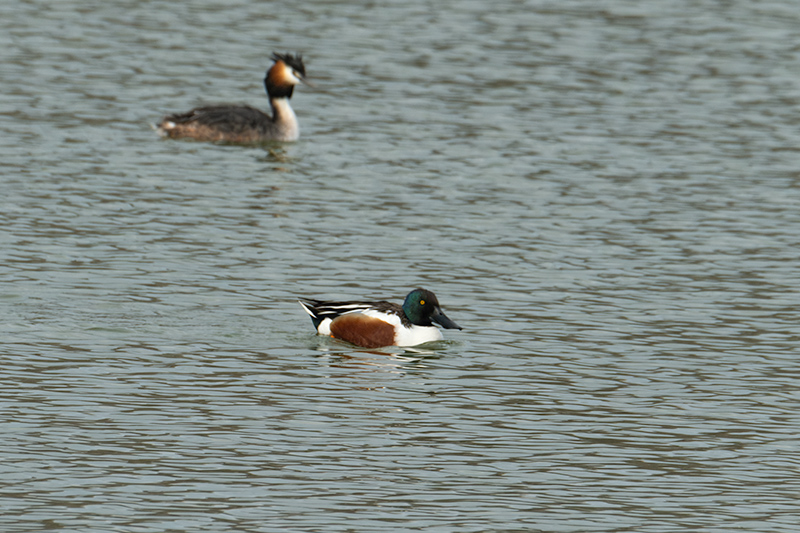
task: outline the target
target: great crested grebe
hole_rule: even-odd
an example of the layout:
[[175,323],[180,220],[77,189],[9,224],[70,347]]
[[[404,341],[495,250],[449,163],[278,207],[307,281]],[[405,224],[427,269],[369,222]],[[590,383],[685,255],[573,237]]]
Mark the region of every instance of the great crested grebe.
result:
[[402,306],[387,301],[371,302],[329,302],[303,298],[299,303],[310,316],[318,334],[334,337],[367,348],[374,348],[388,346],[413,346],[443,339],[441,332],[432,324],[435,322],[447,329],[462,329],[442,312],[436,296],[430,291],[420,288],[412,291],[408,294]]
[[282,141],[293,141],[299,138],[299,127],[297,118],[289,102],[295,85],[305,81],[305,69],[301,55],[272,53],[274,63],[267,72],[264,81],[272,112],[271,116],[253,107],[241,105],[214,105],[195,108],[186,113],[169,115],[163,118],[156,128],[160,136],[173,138],[192,138],[204,141],[216,141],[238,143],[252,143],[271,140]]

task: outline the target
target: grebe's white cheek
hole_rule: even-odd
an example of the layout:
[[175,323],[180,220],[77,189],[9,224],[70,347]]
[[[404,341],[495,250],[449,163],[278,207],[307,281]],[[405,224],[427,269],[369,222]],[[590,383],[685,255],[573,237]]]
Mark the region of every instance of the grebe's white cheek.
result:
[[291,82],[296,85],[301,83],[301,79],[296,73],[296,71],[292,70],[291,69],[288,73],[288,77]]

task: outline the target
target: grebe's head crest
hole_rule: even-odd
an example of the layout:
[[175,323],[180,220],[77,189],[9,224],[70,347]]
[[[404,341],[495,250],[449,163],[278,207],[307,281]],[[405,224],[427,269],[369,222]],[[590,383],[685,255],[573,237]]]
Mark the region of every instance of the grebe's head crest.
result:
[[301,54],[292,55],[291,53],[280,54],[280,53],[273,52],[272,59],[276,62],[281,61],[287,65],[299,79],[305,78],[305,68],[303,63]]
[[305,68],[300,54],[294,55],[289,53],[283,54],[277,53],[273,53],[272,58],[275,62],[268,71],[264,80],[267,93],[273,98],[290,98],[292,94],[294,86],[305,81]]

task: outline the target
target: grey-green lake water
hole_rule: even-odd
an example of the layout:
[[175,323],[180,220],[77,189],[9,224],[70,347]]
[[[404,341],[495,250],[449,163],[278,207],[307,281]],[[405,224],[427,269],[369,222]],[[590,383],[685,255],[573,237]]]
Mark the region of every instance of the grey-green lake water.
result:
[[[28,0],[0,6],[0,184],[0,431],[0,529],[4,532],[488,532],[795,532],[800,522],[800,312],[800,10],[790,0],[641,2],[621,0],[563,1],[214,2]],[[301,52],[316,88],[299,87],[292,100],[302,128],[298,143],[246,147],[162,140],[150,128],[162,115],[211,101],[268,106],[261,82],[272,51]],[[431,289],[463,331],[445,331],[446,341],[418,350],[363,350],[316,336],[296,297],[400,300],[417,285]]]

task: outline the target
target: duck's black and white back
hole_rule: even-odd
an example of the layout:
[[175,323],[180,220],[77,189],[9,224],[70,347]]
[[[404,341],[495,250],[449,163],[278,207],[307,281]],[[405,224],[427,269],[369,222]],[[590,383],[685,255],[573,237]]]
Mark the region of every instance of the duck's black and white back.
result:
[[272,57],[274,63],[267,72],[264,81],[272,112],[271,116],[256,108],[240,105],[216,105],[199,107],[187,112],[167,116],[157,125],[157,130],[160,135],[171,138],[191,138],[204,141],[215,141],[239,143],[251,143],[271,140],[282,141],[293,141],[299,138],[299,125],[295,114],[289,103],[294,87],[305,80],[305,68],[300,55],[274,53]]

